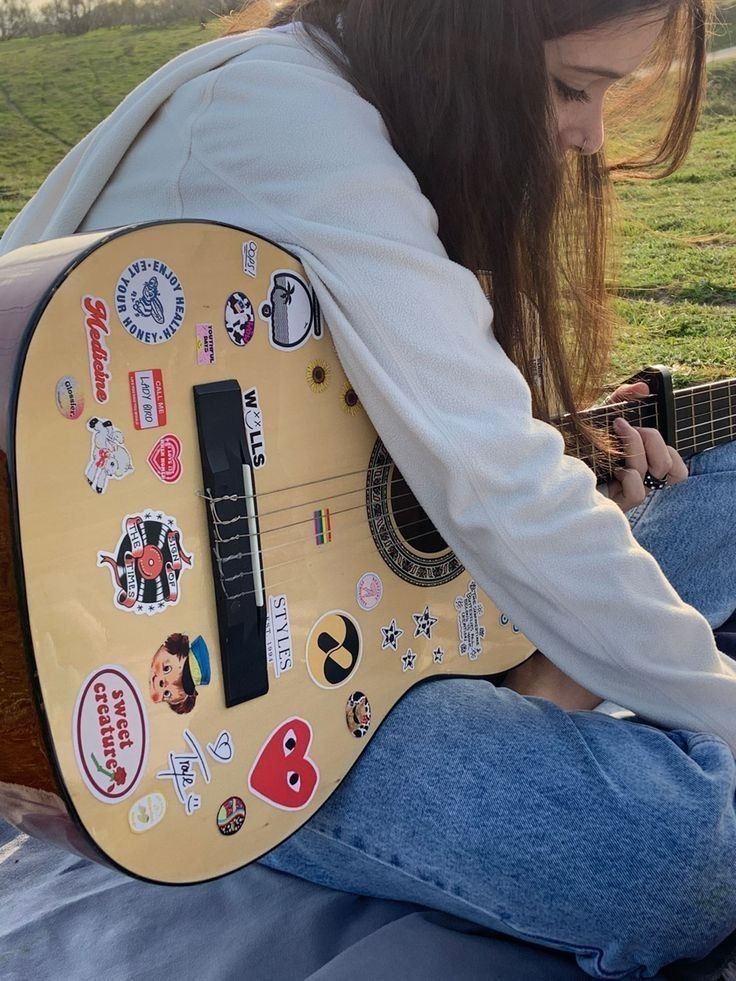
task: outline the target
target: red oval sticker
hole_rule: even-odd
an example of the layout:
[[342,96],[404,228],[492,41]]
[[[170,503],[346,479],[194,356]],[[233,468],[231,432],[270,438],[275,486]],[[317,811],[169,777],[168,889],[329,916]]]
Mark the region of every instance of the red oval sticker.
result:
[[127,798],[135,789],[143,774],[148,750],[147,723],[141,695],[132,677],[120,667],[109,665],[99,669],[85,681],[77,699],[73,720],[73,741],[77,763],[85,783],[92,794],[103,803],[115,804]]

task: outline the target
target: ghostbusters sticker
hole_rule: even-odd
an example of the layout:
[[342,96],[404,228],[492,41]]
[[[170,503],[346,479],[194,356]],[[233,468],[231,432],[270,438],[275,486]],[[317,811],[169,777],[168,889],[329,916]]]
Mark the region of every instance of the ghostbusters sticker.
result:
[[175,633],[169,635],[164,642],[156,651],[152,658],[149,677],[149,694],[152,702],[168,705],[171,710],[180,715],[189,713],[194,709],[200,688],[209,684],[211,680],[210,655],[205,641],[200,635],[190,643],[187,634]]
[[274,730],[263,745],[248,776],[248,786],[252,793],[279,809],[290,811],[303,809],[310,803],[318,787],[320,776],[316,763],[307,755],[313,739],[312,726],[303,719],[295,717],[287,720]]
[[220,807],[217,814],[217,826],[220,833],[224,836],[231,836],[238,833],[244,825],[246,817],[246,806],[242,799],[238,797],[229,797]]
[[348,700],[346,707],[346,720],[349,731],[354,737],[359,739],[364,737],[369,732],[371,723],[371,706],[365,694],[361,691],[357,691],[352,693]]
[[106,493],[110,479],[121,480],[133,473],[134,468],[130,454],[125,444],[123,433],[108,419],[91,418],[87,423],[87,427],[91,434],[91,450],[90,459],[85,475],[89,486],[99,494]]
[[358,668],[362,653],[362,640],[358,623],[346,611],[336,610],[326,614],[319,619],[312,628],[307,639],[306,650],[307,669],[311,678],[319,687],[328,690],[342,686],[354,675]]
[[321,317],[319,306],[312,290],[302,277],[291,271],[277,271],[272,274],[268,301],[262,304],[259,310],[259,316],[269,324],[269,338],[272,346],[284,350],[296,350],[306,343],[310,337],[320,338],[322,334]]
[[129,813],[129,824],[132,831],[139,834],[150,830],[162,821],[166,812],[166,801],[162,794],[152,792],[134,803],[131,807]]
[[73,713],[72,736],[76,761],[85,785],[95,798],[106,804],[115,804],[130,796],[138,784],[144,772],[148,748],[148,726],[141,696],[134,679],[122,668],[114,665],[107,665],[97,670],[86,679],[78,695]]
[[160,512],[149,510],[141,514],[127,515],[122,522],[122,535],[113,554],[99,552],[98,567],[108,566],[115,587],[114,602],[117,609],[138,614],[155,615],[178,603],[180,595],[179,580],[183,571],[193,565],[193,556],[187,554],[183,547],[181,532],[177,526],[176,519]]
[[182,285],[176,273],[161,260],[153,258],[140,258],[131,263],[119,278],[115,292],[115,305],[122,326],[130,335],[145,344],[154,345],[163,343],[174,337],[184,321],[186,310],[186,301]]
[[72,421],[78,420],[84,412],[85,400],[77,380],[72,376],[66,375],[57,382],[55,394],[55,403],[58,411],[65,418]]
[[227,334],[231,341],[238,347],[244,347],[253,339],[255,328],[255,313],[250,300],[244,292],[235,292],[229,296],[226,302],[224,315]]
[[147,461],[154,474],[164,483],[171,484],[178,482],[182,475],[182,465],[181,461],[182,443],[176,435],[168,433],[160,438],[149,453]]
[[457,616],[457,620],[459,640],[459,651],[462,656],[466,656],[472,661],[476,661],[482,652],[482,643],[486,635],[486,628],[480,624],[480,619],[484,613],[484,609],[477,596],[477,584],[470,580],[466,594],[456,598],[454,603]]
[[107,305],[103,299],[90,296],[85,296],[82,301],[93,394],[95,401],[102,405],[109,401],[109,389],[111,377],[109,367],[110,353],[106,340],[110,333],[109,314]]

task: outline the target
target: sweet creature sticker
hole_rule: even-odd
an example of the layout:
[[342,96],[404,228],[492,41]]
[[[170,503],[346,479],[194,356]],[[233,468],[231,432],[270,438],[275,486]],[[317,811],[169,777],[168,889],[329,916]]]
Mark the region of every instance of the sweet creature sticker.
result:
[[103,404],[108,402],[111,376],[109,367],[110,353],[106,340],[110,334],[109,311],[105,300],[91,296],[85,296],[82,301],[93,394],[96,402]]
[[310,337],[320,338],[322,334],[321,316],[319,306],[313,291],[299,275],[290,271],[277,271],[272,274],[268,301],[262,304],[259,311],[260,317],[269,324],[269,340],[274,347],[284,350],[295,350],[305,344]]
[[130,335],[145,344],[156,345],[170,340],[182,325],[186,311],[186,301],[182,285],[176,273],[161,260],[153,258],[140,258],[131,263],[119,278],[115,293],[115,305],[122,326]]
[[153,472],[163,483],[172,484],[178,482],[182,475],[182,465],[181,460],[182,444],[179,438],[173,434],[166,434],[159,439],[152,449],[148,456],[147,461]]
[[211,679],[210,655],[205,641],[200,635],[190,643],[187,634],[176,633],[170,635],[156,651],[151,662],[149,682],[149,694],[153,702],[166,704],[177,714],[189,714],[195,706],[200,688],[209,684]]
[[227,334],[231,341],[238,347],[244,347],[253,339],[255,328],[255,313],[250,300],[244,292],[235,292],[229,296],[226,302],[224,315]]
[[87,427],[91,434],[91,450],[90,459],[85,475],[89,486],[99,494],[106,493],[110,479],[122,480],[135,471],[122,431],[115,427],[111,420],[93,418],[87,421]]
[[110,571],[115,589],[114,602],[117,609],[138,614],[155,615],[178,603],[180,595],[179,581],[183,571],[193,565],[193,557],[184,551],[181,533],[174,518],[163,513],[150,510],[141,514],[127,515],[122,522],[122,535],[113,554],[99,552],[98,567],[107,566]]
[[142,698],[134,680],[123,668],[115,665],[107,665],[97,670],[86,679],[78,695],[73,715],[72,736],[75,756],[83,781],[94,797],[104,803],[115,804],[127,798],[133,793],[143,774],[148,750],[148,728]]
[[158,369],[129,372],[129,386],[134,425],[136,430],[143,430],[164,427],[167,423],[167,411],[162,370]]
[[78,381],[72,376],[66,375],[57,382],[55,396],[55,401],[57,409],[64,418],[73,421],[79,420],[84,412],[85,400]]
[[303,809],[310,803],[318,787],[320,776],[316,763],[307,755],[313,739],[312,726],[303,719],[294,717],[286,721],[273,731],[263,745],[249,774],[248,785],[252,793],[279,809],[290,811]]
[[322,616],[314,625],[307,639],[306,652],[307,667],[309,675],[318,686],[328,690],[342,686],[356,673],[360,662],[362,651],[362,640],[358,623],[346,611],[336,610]]
[[476,661],[482,652],[482,643],[486,635],[486,628],[480,624],[480,619],[484,613],[484,609],[477,596],[477,584],[470,580],[466,594],[455,599],[459,640],[459,651],[462,656],[466,656],[472,661]]

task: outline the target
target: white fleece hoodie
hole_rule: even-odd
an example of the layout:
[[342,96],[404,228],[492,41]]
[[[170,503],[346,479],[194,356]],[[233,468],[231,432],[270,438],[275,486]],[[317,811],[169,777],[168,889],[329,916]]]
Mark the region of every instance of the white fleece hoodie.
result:
[[380,115],[316,53],[299,32],[261,31],[213,42],[180,56],[141,85],[61,163],[1,240],[3,250],[72,233],[158,219],[201,218],[238,224],[282,245],[300,257],[318,297],[344,367],[373,422],[426,511],[479,584],[547,656],[581,684],[663,726],[707,731],[723,737],[736,752],[736,665],[717,651],[708,623],[672,590],[655,561],[635,541],[620,509],[596,492],[594,474],[582,463],[563,454],[563,440],[553,428],[532,419],[529,387],[492,336],[492,311],[474,275],[449,260],[438,237],[436,213],[391,145]]

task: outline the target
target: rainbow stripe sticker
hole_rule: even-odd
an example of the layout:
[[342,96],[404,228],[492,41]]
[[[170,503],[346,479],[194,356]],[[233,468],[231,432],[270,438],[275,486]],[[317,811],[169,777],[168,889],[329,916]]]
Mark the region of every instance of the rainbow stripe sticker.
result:
[[314,512],[314,523],[315,541],[318,546],[324,545],[332,541],[332,532],[330,514],[329,509],[325,508]]

